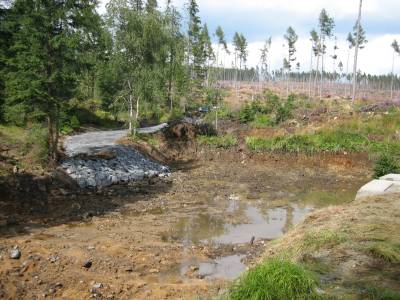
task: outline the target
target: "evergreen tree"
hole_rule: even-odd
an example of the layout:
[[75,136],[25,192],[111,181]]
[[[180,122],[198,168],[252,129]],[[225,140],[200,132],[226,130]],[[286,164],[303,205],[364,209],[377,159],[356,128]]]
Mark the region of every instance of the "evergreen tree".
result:
[[63,2],[58,1],[24,0],[16,0],[12,5],[13,22],[18,26],[13,35],[13,40],[10,50],[10,57],[6,60],[9,67],[6,84],[7,106],[14,112],[28,113],[41,112],[46,116],[49,133],[49,151],[51,160],[56,162],[59,133],[59,123],[61,111],[73,94],[77,83],[77,75],[81,72],[80,65],[84,51],[99,26],[100,19],[95,10],[97,1],[91,0],[71,0]]

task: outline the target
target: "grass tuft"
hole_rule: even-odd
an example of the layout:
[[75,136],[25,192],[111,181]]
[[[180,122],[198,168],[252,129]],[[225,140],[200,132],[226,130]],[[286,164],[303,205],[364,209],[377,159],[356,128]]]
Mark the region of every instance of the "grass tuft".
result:
[[376,243],[368,248],[368,252],[375,257],[384,261],[391,263],[400,263],[400,246],[396,246],[388,243]]
[[313,275],[303,267],[299,265],[286,260],[274,258],[266,261],[260,265],[250,270],[246,273],[233,284],[229,291],[229,298],[233,300],[241,300],[250,299],[254,300],[285,299],[314,299],[319,298],[315,292],[317,285]]

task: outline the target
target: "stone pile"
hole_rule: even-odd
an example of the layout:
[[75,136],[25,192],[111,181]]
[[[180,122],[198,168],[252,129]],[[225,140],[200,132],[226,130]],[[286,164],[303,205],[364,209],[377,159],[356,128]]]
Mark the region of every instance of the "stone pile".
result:
[[[61,167],[68,173],[70,177],[76,181],[81,188],[99,188],[109,186],[114,184],[118,184],[142,180],[146,178],[169,176],[170,172],[169,168],[148,159],[134,149],[130,147],[122,145],[113,145],[99,148],[96,151],[102,155],[96,156],[96,152],[91,152],[89,157],[86,158],[81,156],[75,157],[70,157],[66,159],[61,163]],[[103,154],[108,152],[108,156]]]

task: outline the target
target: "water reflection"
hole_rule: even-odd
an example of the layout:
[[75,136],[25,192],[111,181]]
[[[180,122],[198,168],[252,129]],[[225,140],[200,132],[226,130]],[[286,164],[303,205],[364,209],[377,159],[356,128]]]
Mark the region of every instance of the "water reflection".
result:
[[183,218],[177,223],[173,234],[185,244],[211,243],[224,244],[236,244],[249,242],[253,236],[257,239],[273,239],[279,237],[294,225],[301,221],[314,207],[307,205],[291,204],[285,207],[278,207],[265,209],[261,209],[250,203],[242,202],[236,197],[230,197],[226,210],[229,216],[219,215],[212,215],[205,213],[201,213],[195,216]]

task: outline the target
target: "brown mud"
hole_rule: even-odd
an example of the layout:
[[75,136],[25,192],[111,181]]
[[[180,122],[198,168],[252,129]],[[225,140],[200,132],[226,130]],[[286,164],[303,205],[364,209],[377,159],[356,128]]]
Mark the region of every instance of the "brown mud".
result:
[[[41,299],[45,297],[53,299],[173,299],[210,298],[261,256],[270,241],[285,233],[312,211],[333,204],[339,204],[352,201],[357,189],[371,177],[366,171],[367,160],[363,157],[321,155],[312,157],[300,156],[250,154],[239,150],[223,151],[186,147],[193,155],[191,161],[179,161],[178,149],[173,175],[169,178],[77,194],[69,191],[49,193],[41,208],[22,209],[11,214],[18,205],[1,203],[3,209],[0,236],[0,299]],[[9,253],[14,246],[22,252],[21,259],[9,259]]]

